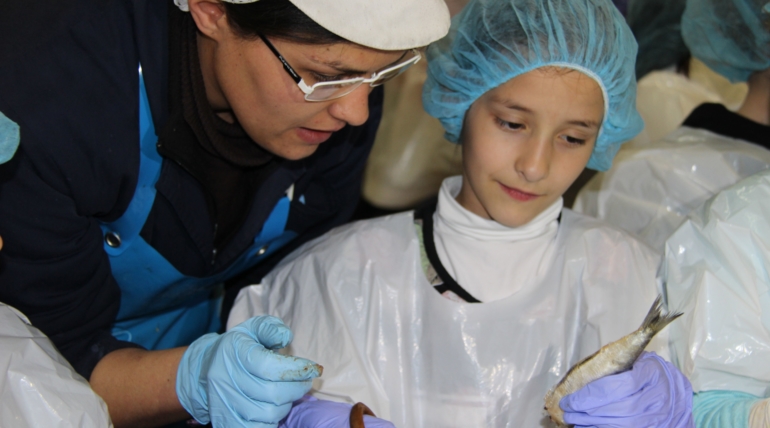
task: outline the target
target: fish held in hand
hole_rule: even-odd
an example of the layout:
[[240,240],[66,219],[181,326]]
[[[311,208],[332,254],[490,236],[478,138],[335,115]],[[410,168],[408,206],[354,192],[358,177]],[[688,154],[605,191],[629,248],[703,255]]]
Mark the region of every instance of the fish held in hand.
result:
[[602,377],[619,373],[630,369],[654,336],[683,313],[663,314],[660,294],[656,299],[639,329],[620,339],[604,346],[595,353],[580,361],[571,368],[555,387],[548,392],[545,397],[545,408],[551,418],[558,426],[567,426],[563,419],[564,413],[558,404],[562,398],[582,388],[589,383]]

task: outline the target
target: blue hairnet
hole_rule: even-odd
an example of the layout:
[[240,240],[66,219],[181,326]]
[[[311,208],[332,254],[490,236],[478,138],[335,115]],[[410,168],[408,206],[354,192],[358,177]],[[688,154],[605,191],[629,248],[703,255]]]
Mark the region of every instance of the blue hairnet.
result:
[[626,18],[639,46],[639,50],[636,61],[636,78],[640,79],[650,72],[656,70],[661,70],[676,65],[686,58],[689,59],[689,51],[683,40],[681,32],[681,22],[686,0],[631,0],[628,5]]
[[682,32],[685,42],[693,55],[714,70],[734,82],[746,82],[752,73],[770,68],[770,0],[688,0],[682,20]]
[[599,170],[609,169],[619,146],[639,133],[643,127],[643,122],[635,107],[636,85],[634,68],[637,45],[621,14],[609,0],[473,0],[454,18],[448,36],[428,47],[428,77],[423,88],[423,103],[426,111],[440,120],[450,141],[458,142],[466,110],[483,94],[517,76],[537,68],[550,65],[577,69],[597,80],[605,96],[605,113],[593,153],[587,166]]
[[0,163],[6,162],[12,158],[18,147],[20,138],[19,126],[0,112]]

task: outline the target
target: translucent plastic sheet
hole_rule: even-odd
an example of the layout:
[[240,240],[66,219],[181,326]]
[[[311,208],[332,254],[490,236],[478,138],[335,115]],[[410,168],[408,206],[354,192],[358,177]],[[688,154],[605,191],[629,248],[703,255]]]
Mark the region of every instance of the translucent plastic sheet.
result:
[[[457,303],[444,298],[430,286],[421,266],[420,244],[411,212],[343,226],[297,250],[258,285],[242,289],[231,313],[229,327],[255,315],[268,313],[282,318],[296,335],[288,353],[313,359],[324,366],[324,375],[313,384],[319,397],[341,401],[366,403],[375,413],[401,428],[470,427],[523,427],[550,426],[543,412],[545,392],[559,380],[573,363],[638,328],[657,292],[655,275],[660,257],[623,233],[565,209],[562,214],[555,255],[547,277],[540,283],[527,285],[509,298],[482,304]],[[667,356],[665,330],[650,348]]]
[[37,329],[31,326],[25,316],[10,306],[0,303],[0,364],[4,374],[0,379],[0,426],[17,428],[28,427],[33,428],[46,427],[58,428],[79,427],[83,428],[98,427],[112,427],[106,405],[100,397],[95,394],[86,380],[76,373],[69,364],[58,352],[48,338]]
[[690,378],[695,392],[707,390],[730,390],[744,392],[762,397],[770,397],[770,172],[765,172],[742,181],[719,194],[695,212],[667,241],[664,269],[670,307],[682,310],[684,314],[681,321],[671,325],[672,351],[681,370]]
[[662,252],[665,240],[680,226],[690,212],[718,192],[742,179],[770,168],[770,150],[744,141],[729,138],[700,129],[681,127],[657,142],[641,147],[622,151],[616,158],[612,169],[605,173],[597,174],[579,193],[574,206],[574,210],[599,218],[633,233],[654,248]]

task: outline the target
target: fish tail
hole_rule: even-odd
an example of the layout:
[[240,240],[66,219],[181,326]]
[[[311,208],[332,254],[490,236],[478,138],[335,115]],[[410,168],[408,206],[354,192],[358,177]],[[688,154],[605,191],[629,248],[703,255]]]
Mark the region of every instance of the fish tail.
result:
[[642,330],[651,329],[654,335],[655,335],[673,321],[682,315],[681,312],[662,314],[662,296],[659,294],[653,303],[647,315],[640,328]]

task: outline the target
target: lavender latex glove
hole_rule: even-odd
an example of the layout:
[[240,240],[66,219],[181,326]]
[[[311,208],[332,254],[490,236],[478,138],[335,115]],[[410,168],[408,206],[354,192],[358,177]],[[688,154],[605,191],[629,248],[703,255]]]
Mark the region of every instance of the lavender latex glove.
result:
[[[279,428],[350,428],[350,414],[353,406],[351,404],[341,403],[324,400],[319,400],[311,396],[306,396],[302,399],[295,402],[288,416],[279,424]],[[371,416],[365,415],[363,419],[366,428],[396,428],[391,422]]]
[[692,415],[692,386],[684,375],[670,363],[654,353],[644,352],[634,364],[631,370],[602,378],[590,383],[578,391],[563,398],[559,403],[564,412],[564,421],[579,427],[654,427],[669,428],[694,427]]

